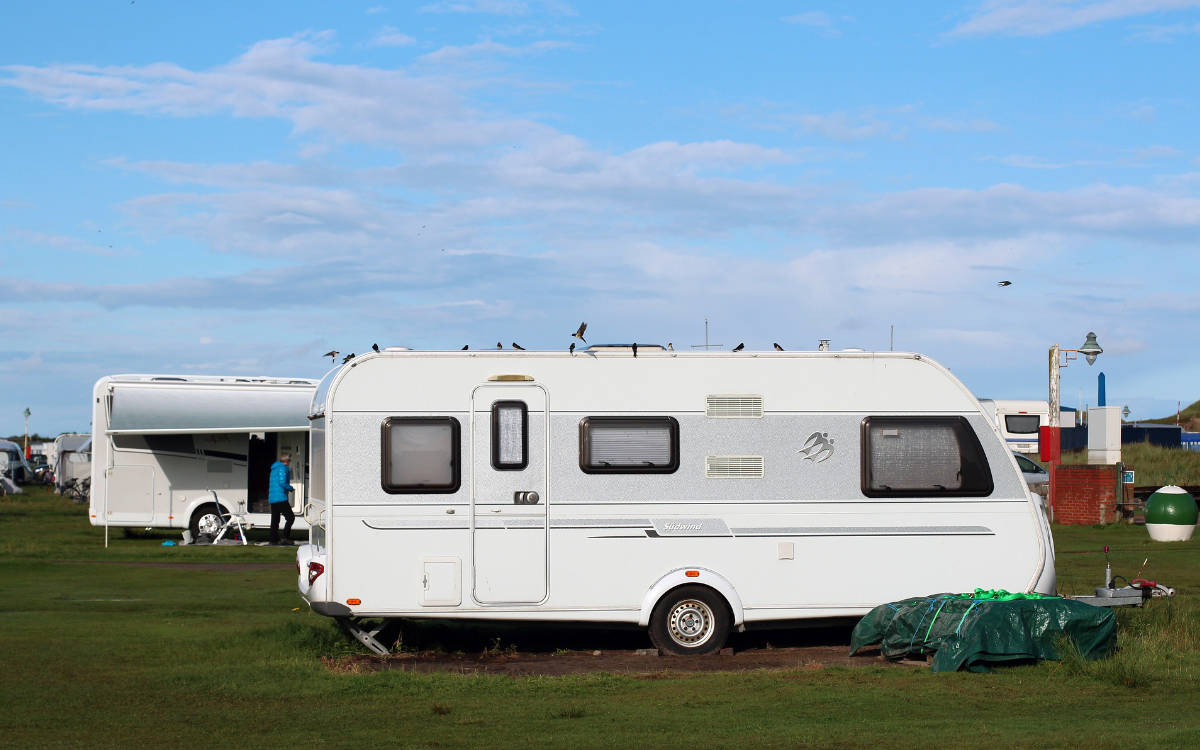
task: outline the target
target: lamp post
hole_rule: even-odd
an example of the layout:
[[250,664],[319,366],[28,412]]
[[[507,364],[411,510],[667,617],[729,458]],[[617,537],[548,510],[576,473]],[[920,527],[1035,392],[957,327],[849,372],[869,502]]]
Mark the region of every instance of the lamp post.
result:
[[27,461],[30,457],[28,421],[32,411],[28,408],[24,408],[24,422],[25,428],[24,433],[24,445],[23,450]]
[[1071,361],[1076,359],[1078,354],[1083,354],[1090,367],[1104,350],[1098,344],[1095,332],[1088,332],[1084,344],[1077,349],[1063,349],[1057,343],[1049,349],[1049,431],[1050,444],[1047,459],[1050,463],[1057,464],[1060,459],[1060,370]]

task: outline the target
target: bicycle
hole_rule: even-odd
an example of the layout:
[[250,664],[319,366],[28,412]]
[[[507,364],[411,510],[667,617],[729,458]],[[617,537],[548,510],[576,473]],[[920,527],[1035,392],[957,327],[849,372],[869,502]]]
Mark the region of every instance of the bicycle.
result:
[[83,504],[88,502],[90,494],[90,477],[83,479],[73,479],[64,487],[61,494],[66,497],[77,503]]

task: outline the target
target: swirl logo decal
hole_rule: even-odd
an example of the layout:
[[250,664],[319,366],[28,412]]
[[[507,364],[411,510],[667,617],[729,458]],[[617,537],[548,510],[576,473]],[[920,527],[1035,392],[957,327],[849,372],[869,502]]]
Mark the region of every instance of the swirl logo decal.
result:
[[832,456],[834,452],[834,440],[829,438],[827,432],[813,432],[806,440],[804,446],[796,451],[804,455],[805,459],[817,463],[823,462]]

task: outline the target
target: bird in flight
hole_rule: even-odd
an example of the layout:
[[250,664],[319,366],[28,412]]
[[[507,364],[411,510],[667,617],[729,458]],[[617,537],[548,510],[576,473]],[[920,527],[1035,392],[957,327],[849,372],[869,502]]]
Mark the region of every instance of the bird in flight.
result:
[[773,346],[775,351],[784,351],[783,347],[781,347],[778,343],[774,343]]
[[1008,280],[1003,280],[998,282],[997,281],[997,285],[1001,287],[1006,287],[1012,285],[1013,282],[1012,282]]
[[377,353],[381,350],[377,343],[373,343],[372,346],[372,350]]
[[516,350],[518,350],[525,351],[524,347],[521,346],[515,342],[512,342],[512,348]]
[[637,356],[638,346],[635,342],[632,345],[632,353],[634,358],[638,357]]
[[340,352],[336,350],[331,350],[322,355],[324,357],[331,357],[331,362],[335,361]]
[[587,328],[587,323],[582,321],[577,331],[571,334],[572,337],[577,338],[582,342],[585,343],[584,334]]
[[573,342],[572,341],[569,347],[569,353],[573,356],[576,346],[577,345]]
[[743,343],[739,343],[736,347],[734,347],[732,351],[734,352],[738,352],[744,349],[744,341]]
[[348,362],[355,357],[355,353],[350,353],[343,358],[342,362],[343,364]]

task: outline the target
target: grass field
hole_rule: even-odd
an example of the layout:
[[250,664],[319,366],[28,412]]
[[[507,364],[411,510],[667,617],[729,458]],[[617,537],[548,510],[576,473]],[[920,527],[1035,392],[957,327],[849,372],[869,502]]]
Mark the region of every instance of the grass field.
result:
[[[939,674],[891,667],[815,668],[672,678],[605,675],[519,678],[452,674],[423,675],[394,671],[360,674],[327,670],[321,658],[356,651],[327,618],[310,614],[295,595],[292,550],[266,547],[161,547],[165,534],[130,539],[116,533],[106,551],[101,530],[87,526],[84,509],[40,490],[0,499],[0,740],[5,747],[571,747],[796,747],[961,747],[1196,747],[1200,736],[1200,539],[1171,545],[1152,544],[1139,526],[1056,529],[1060,582],[1063,592],[1087,592],[1103,577],[1103,544],[1112,545],[1114,571],[1131,577],[1149,556],[1143,574],[1179,588],[1179,596],[1120,614],[1120,653],[1105,661],[1084,663],[1076,659],[1003,669],[991,674]],[[189,567],[159,567],[174,562],[199,563]]]
[[[1135,470],[1136,486],[1161,486],[1170,484],[1183,485],[1200,485],[1200,451],[1191,451],[1165,448],[1145,443],[1132,443],[1122,445],[1122,461],[1126,469]],[[1062,453],[1062,463],[1067,464],[1087,464],[1087,450],[1066,452]]]

